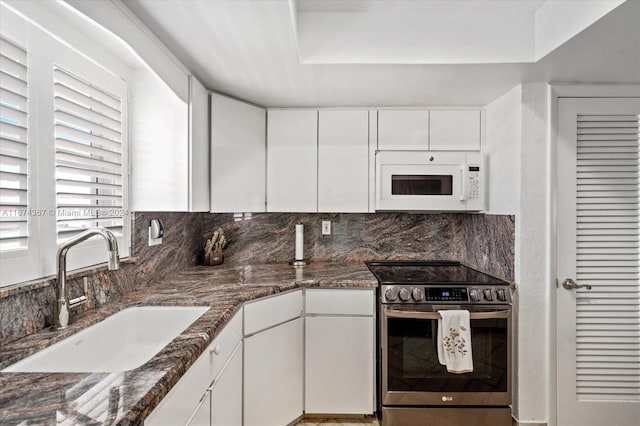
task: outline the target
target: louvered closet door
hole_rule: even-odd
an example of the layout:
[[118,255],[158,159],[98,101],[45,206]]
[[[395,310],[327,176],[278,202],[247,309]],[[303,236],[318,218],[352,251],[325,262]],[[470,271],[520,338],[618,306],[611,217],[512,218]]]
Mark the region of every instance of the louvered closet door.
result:
[[[639,187],[640,181],[639,130],[640,98],[621,98],[617,99],[560,99],[559,104],[558,137],[558,269],[557,312],[557,422],[559,426],[637,426],[640,413],[640,254]],[[568,277],[579,284],[588,284],[592,288],[565,289],[562,284]]]

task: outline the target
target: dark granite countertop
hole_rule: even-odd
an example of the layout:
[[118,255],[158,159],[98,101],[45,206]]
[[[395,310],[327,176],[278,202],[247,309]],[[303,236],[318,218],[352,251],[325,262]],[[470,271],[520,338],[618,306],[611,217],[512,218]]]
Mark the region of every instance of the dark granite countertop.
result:
[[317,262],[298,269],[284,263],[239,266],[193,267],[169,276],[163,280],[144,287],[114,303],[108,304],[72,318],[71,326],[63,331],[41,331],[0,348],[0,370],[127,307],[142,305],[167,305],[210,306],[211,308],[149,361],[137,369],[116,373],[0,373],[0,425],[45,425],[62,423],[66,419],[70,424],[113,425],[136,425],[142,422],[194,362],[244,302],[296,288],[330,288],[377,287],[377,282],[364,263]]

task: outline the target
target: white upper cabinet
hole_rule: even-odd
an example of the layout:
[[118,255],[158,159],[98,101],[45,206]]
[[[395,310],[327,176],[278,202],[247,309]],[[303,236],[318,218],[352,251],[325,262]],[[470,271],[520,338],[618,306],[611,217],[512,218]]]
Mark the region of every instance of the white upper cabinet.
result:
[[265,212],[265,117],[266,113],[264,109],[217,94],[211,94],[211,212]]
[[482,111],[478,109],[458,110],[445,109],[441,110],[378,110],[378,150],[422,150],[445,151],[477,151],[481,150],[482,130]]
[[429,145],[431,150],[464,151],[479,151],[481,147],[481,110],[430,110]]
[[268,110],[267,141],[267,212],[317,212],[317,193],[318,135],[317,131],[318,117],[318,111],[309,109],[275,109]]
[[427,150],[429,141],[429,112],[426,110],[378,110],[378,149],[383,150]]
[[365,110],[320,110],[319,114],[318,137],[318,212],[368,212],[369,192],[369,162],[368,158],[369,128],[369,112]]

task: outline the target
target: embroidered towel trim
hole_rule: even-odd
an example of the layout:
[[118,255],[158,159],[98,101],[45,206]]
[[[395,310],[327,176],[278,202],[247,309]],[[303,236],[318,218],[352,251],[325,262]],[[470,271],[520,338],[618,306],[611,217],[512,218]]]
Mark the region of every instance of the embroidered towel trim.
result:
[[458,374],[473,372],[473,363],[471,343],[470,324],[470,313],[466,310],[444,310],[438,311],[441,317],[438,321],[438,334],[437,338],[438,358],[441,365],[445,365],[448,372]]

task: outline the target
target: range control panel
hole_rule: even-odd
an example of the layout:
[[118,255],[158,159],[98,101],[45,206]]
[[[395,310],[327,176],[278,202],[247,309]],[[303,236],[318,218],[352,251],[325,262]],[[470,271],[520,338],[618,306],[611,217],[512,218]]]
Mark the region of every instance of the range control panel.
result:
[[418,304],[443,303],[502,304],[511,304],[511,289],[507,286],[478,286],[460,287],[395,285],[382,285],[381,300],[382,303],[397,303]]

